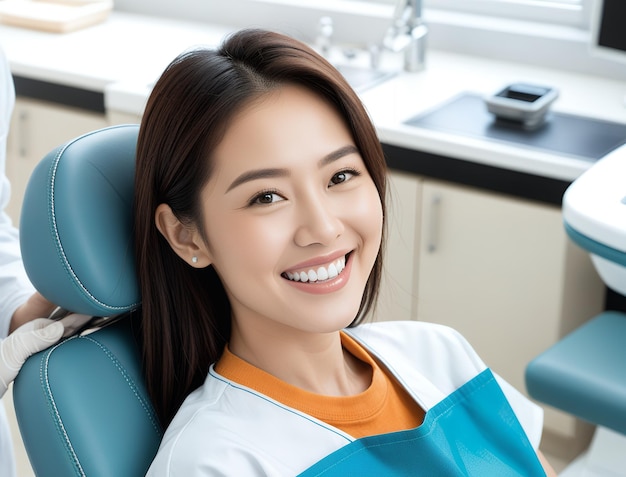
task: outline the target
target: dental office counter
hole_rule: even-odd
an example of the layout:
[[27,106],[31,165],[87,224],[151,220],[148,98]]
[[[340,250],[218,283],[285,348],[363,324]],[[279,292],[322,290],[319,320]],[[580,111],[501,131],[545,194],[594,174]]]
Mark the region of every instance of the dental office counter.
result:
[[[377,319],[417,319],[448,324],[460,330],[494,369],[522,391],[525,364],[566,333],[604,308],[604,288],[586,254],[568,241],[561,224],[560,200],[565,187],[593,163],[588,159],[543,151],[468,135],[406,125],[403,121],[432,109],[463,92],[491,95],[509,83],[524,82],[553,86],[561,93],[552,110],[626,124],[626,83],[603,78],[429,50],[425,72],[399,75],[360,94],[377,128],[391,168],[391,179],[387,267]],[[11,211],[16,220],[25,181],[37,161],[51,148],[82,132],[115,123],[139,121],[150,87],[171,59],[185,49],[199,45],[216,45],[230,29],[211,25],[166,20],[114,12],[105,23],[62,36],[0,25],[0,42],[10,60],[18,96],[10,140],[7,170],[15,188]],[[550,408],[546,413],[546,433],[574,453],[588,434],[579,422]],[[383,57],[383,67],[394,67],[398,57]]]

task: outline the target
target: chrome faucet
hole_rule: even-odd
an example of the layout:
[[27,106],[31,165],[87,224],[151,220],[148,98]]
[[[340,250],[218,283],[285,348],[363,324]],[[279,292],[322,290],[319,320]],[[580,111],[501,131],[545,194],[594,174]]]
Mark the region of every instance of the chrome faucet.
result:
[[394,52],[399,52],[404,51],[404,67],[405,71],[413,72],[423,70],[425,66],[426,42],[428,30],[422,19],[422,0],[398,0],[396,6],[391,26],[388,28],[382,44],[388,49]]

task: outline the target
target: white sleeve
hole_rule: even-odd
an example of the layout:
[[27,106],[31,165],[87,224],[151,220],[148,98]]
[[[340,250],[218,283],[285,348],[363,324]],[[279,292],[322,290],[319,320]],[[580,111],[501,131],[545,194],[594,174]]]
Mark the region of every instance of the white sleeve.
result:
[[25,302],[34,291],[23,267],[20,250],[18,232],[5,210],[10,198],[10,184],[6,175],[6,153],[8,132],[15,99],[15,92],[9,66],[4,52],[0,49],[0,339],[7,335],[12,315],[18,306]]

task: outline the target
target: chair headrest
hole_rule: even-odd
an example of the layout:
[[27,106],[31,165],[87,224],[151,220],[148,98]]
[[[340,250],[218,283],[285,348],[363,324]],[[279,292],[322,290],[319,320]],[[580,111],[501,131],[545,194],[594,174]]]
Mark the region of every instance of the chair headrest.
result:
[[136,308],[141,301],[136,276],[133,246],[133,197],[136,143],[139,129],[139,125],[123,125],[97,130],[70,141],[45,156],[35,169],[30,179],[25,193],[20,220],[20,242],[25,269],[35,288],[51,302],[73,312],[96,316],[110,316]]

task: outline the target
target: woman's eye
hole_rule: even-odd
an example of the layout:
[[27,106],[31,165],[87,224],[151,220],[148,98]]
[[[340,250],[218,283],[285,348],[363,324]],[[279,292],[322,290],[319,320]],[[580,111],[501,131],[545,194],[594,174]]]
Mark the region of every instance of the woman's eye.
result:
[[276,203],[285,199],[277,193],[271,191],[267,191],[259,194],[253,197],[250,201],[250,205],[266,205]]
[[359,173],[353,170],[346,170],[335,173],[332,177],[328,186],[332,186],[340,184],[349,180],[354,176],[360,175]]

